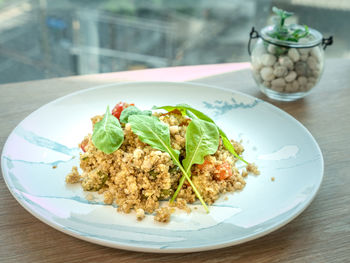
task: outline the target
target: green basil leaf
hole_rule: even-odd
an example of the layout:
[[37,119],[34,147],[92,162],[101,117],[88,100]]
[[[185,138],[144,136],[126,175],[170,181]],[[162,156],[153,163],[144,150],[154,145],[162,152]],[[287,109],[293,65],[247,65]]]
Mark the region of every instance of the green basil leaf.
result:
[[164,124],[158,119],[150,116],[140,115],[131,115],[128,120],[131,125],[132,132],[138,136],[141,141],[148,144],[153,148],[160,150],[164,152],[168,152],[173,159],[178,159],[180,153],[172,148],[170,142],[170,133],[168,125]]
[[205,156],[213,154],[217,151],[219,144],[219,132],[216,125],[212,123],[199,119],[193,119],[189,124],[186,131],[186,156],[183,161],[183,165],[186,171],[189,172],[193,164],[203,164]]
[[108,106],[103,119],[95,124],[94,127],[92,137],[92,141],[96,148],[107,154],[110,154],[117,150],[120,147],[124,140],[124,133],[117,118],[112,115],[109,110]]
[[[180,108],[181,107],[171,106],[164,106],[160,107],[154,106],[151,108],[155,110],[158,109],[163,109],[169,112],[170,112],[176,109],[180,111],[182,115],[182,116],[186,116],[186,109]],[[187,104],[182,104],[185,105]]]
[[189,105],[185,104],[179,104],[175,106],[168,106],[170,105],[158,107],[153,107],[153,109],[163,109],[169,112],[176,109],[186,113],[186,115],[192,118],[195,116],[196,117],[203,120],[214,123],[214,121],[209,117],[203,113],[193,108]]
[[157,118],[153,116],[137,115],[131,115],[128,120],[131,126],[133,133],[137,134],[140,140],[145,143],[149,144],[151,147],[168,153],[172,159],[175,165],[179,167],[183,174],[185,178],[191,185],[193,190],[198,198],[201,202],[207,212],[209,211],[205,203],[200,194],[191,180],[189,176],[181,164],[179,160],[179,152],[171,147],[170,138],[170,133],[168,125],[164,124]]
[[152,114],[153,113],[149,110],[142,111],[136,107],[134,106],[130,106],[126,108],[121,112],[120,118],[120,122],[122,123],[126,123],[128,122],[128,118],[132,115],[144,115],[151,116]]
[[[219,132],[217,127],[215,124],[199,119],[193,119],[189,124],[186,131],[186,156],[182,163],[184,168],[187,173],[191,176],[191,168],[193,164],[203,164],[205,156],[213,154],[217,151],[219,144]],[[171,200],[175,200],[185,180],[184,176],[181,177],[178,187],[173,196]]]

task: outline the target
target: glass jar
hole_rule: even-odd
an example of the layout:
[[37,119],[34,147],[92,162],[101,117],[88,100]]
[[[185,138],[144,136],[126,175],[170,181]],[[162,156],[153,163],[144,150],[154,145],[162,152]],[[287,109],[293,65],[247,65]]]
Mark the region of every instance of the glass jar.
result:
[[[333,42],[333,38],[324,39],[319,31],[310,28],[308,38],[302,38],[297,42],[286,41],[273,38],[268,35],[274,30],[273,26],[267,26],[261,30],[261,35],[252,28],[248,45],[248,51],[251,57],[251,66],[254,78],[261,91],[269,97],[273,99],[285,101],[292,101],[306,96],[316,85],[319,81],[323,72],[324,64],[324,49]],[[258,38],[258,39],[250,53],[250,43],[252,38]],[[299,25],[294,25],[295,29],[304,29]]]

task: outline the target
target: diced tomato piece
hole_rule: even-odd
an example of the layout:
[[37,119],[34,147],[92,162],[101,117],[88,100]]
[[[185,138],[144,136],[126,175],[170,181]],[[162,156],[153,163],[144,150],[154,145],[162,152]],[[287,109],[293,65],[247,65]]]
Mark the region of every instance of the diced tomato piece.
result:
[[215,177],[218,180],[224,180],[232,176],[232,170],[231,165],[227,162],[225,162],[221,164],[216,166]]
[[191,119],[187,118],[186,119],[182,121],[179,125],[180,126],[188,126],[191,121]]
[[203,170],[205,167],[206,166],[212,163],[207,159],[206,158],[202,164],[197,164],[197,167],[201,170]]
[[177,109],[175,109],[166,113],[161,114],[161,116],[164,116],[172,114],[182,115],[181,111]]
[[190,184],[186,179],[183,185],[185,185],[187,187],[191,186],[190,185]]
[[81,142],[80,147],[83,151],[84,152],[86,152],[86,147],[88,143],[88,139],[85,139]]
[[121,113],[125,108],[127,108],[129,106],[134,106],[134,104],[133,103],[129,104],[128,104],[124,102],[120,102],[116,104],[112,111],[112,115],[117,118],[118,118],[119,121]]
[[118,102],[120,103],[116,104],[112,111],[112,115],[117,118],[119,119],[122,111],[123,111],[125,104],[124,102]]

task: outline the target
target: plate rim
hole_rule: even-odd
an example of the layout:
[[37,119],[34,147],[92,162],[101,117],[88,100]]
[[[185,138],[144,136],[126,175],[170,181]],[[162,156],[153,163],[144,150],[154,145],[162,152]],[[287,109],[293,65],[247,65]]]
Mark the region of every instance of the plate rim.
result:
[[[238,245],[253,240],[257,239],[277,230],[288,224],[301,214],[312,203],[320,189],[324,178],[324,160],[321,148],[309,130],[299,121],[287,112],[268,102],[243,92],[232,89],[207,84],[198,82],[181,82],[159,81],[130,81],[126,82],[119,82],[96,85],[92,87],[72,92],[51,101],[41,106],[29,114],[16,125],[9,134],[4,144],[1,156],[1,168],[2,176],[8,189],[17,202],[27,211],[42,222],[59,231],[79,239],[103,246],[137,252],[156,253],[188,253],[213,250]],[[4,164],[6,159],[4,155],[8,146],[10,136],[14,133],[17,128],[28,118],[40,111],[53,104],[72,96],[89,91],[111,87],[112,86],[121,87],[129,85],[144,85],[146,84],[165,85],[169,84],[174,85],[186,85],[195,86],[198,88],[202,87],[220,90],[228,92],[252,99],[256,100],[287,118],[301,128],[308,136],[312,141],[320,155],[320,159],[321,169],[318,183],[314,190],[300,208],[285,221],[275,223],[269,228],[257,234],[252,234],[242,239],[211,245],[203,245],[181,248],[158,248],[143,246],[137,244],[133,245],[127,245],[120,242],[107,241],[97,237],[88,237],[79,232],[72,229],[66,229],[66,227],[56,222],[52,222],[39,213],[32,210],[27,206],[27,202],[18,197],[11,185],[11,180],[5,174]]]

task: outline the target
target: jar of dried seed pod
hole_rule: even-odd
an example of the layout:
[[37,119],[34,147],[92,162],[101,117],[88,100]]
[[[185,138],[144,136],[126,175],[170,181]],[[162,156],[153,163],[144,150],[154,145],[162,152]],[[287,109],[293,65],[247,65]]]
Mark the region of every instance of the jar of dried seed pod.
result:
[[[285,101],[292,101],[306,96],[316,86],[320,79],[324,68],[324,50],[334,42],[332,37],[325,39],[319,31],[309,28],[309,33],[307,37],[301,39],[297,42],[282,40],[271,37],[271,33],[274,29],[272,25],[262,28],[260,35],[253,27],[250,33],[250,38],[248,44],[248,51],[251,58],[251,65],[253,76],[261,91],[269,97],[273,99]],[[295,24],[293,30],[302,30],[303,27]],[[258,39],[251,50],[251,40],[255,38]]]

